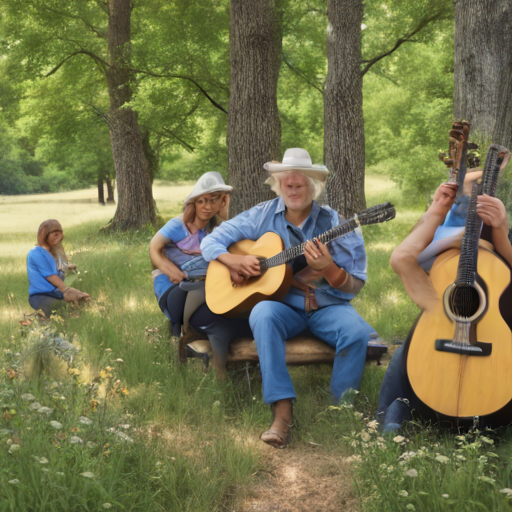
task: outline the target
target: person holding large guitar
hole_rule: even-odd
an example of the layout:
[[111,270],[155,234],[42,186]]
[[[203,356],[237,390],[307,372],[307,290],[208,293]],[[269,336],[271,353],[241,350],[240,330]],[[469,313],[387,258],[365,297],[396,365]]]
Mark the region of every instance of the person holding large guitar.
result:
[[232,287],[242,287],[261,274],[260,260],[255,256],[228,253],[228,246],[245,239],[257,240],[270,230],[281,237],[286,248],[305,243],[303,254],[293,259],[292,266],[295,278],[288,294],[280,301],[265,300],[255,305],[250,314],[250,324],[256,342],[262,375],[264,402],[271,405],[274,417],[271,427],[261,435],[261,440],[274,447],[284,448],[289,441],[293,422],[292,403],[297,397],[286,366],[285,355],[285,341],[307,330],[337,349],[331,381],[331,393],[336,400],[349,396],[348,391],[358,388],[363,374],[367,342],[374,330],[355,310],[350,302],[363,286],[367,277],[366,256],[362,234],[353,231],[333,240],[330,245],[321,244],[316,238],[341,223],[338,213],[326,206],[320,207],[315,201],[324,186],[328,171],[325,166],[313,165],[308,152],[303,149],[295,148],[286,150],[282,163],[270,162],[263,167],[271,174],[268,182],[279,197],[260,204],[224,223],[206,237],[201,244],[202,255],[207,261],[218,260],[229,268]]
[[[409,296],[422,311],[434,315],[443,310],[442,300],[426,272],[432,264],[432,255],[436,256],[454,247],[460,246],[462,235],[448,236],[460,226],[460,218],[464,221],[467,213],[467,196],[471,194],[475,181],[482,177],[482,170],[466,174],[464,182],[464,197],[454,205],[458,186],[454,183],[444,183],[440,185],[435,194],[431,205],[410,233],[392,254],[390,265],[400,277]],[[385,432],[393,432],[399,429],[404,421],[411,417],[411,408],[417,409],[418,402],[408,378],[405,364],[404,343],[395,353],[389,365],[383,380],[379,397],[378,418]],[[509,222],[503,203],[497,198],[484,194],[477,197],[476,212],[485,225],[481,238],[488,239],[487,246],[492,248],[512,268],[512,247],[509,240]],[[502,163],[502,171],[508,161]],[[449,214],[448,222],[443,223]],[[487,243],[482,240],[481,245]]]

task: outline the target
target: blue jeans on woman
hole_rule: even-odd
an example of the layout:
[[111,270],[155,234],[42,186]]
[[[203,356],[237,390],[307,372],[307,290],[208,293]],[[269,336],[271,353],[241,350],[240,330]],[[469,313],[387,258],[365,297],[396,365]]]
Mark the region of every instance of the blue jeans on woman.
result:
[[29,303],[31,307],[35,310],[42,310],[46,317],[50,317],[53,311],[65,306],[66,302],[63,298],[63,294],[60,292],[55,292],[52,294],[35,294],[29,297]]

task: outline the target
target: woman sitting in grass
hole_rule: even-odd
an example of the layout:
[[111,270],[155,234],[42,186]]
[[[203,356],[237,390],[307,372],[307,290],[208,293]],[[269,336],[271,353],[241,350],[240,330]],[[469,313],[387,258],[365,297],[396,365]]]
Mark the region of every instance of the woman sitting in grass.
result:
[[90,300],[89,294],[67,286],[64,281],[67,272],[77,267],[70,265],[62,245],[63,235],[62,225],[56,220],[50,219],[43,222],[39,227],[37,235],[37,245],[27,255],[27,270],[29,282],[29,303],[34,310],[42,310],[45,316],[49,317],[53,311],[69,302],[76,302],[80,300]]
[[[155,294],[161,309],[172,322],[174,336],[180,336],[183,319],[185,300],[188,292],[180,284],[189,277],[182,269],[187,263],[201,255],[200,244],[204,237],[209,233],[228,216],[229,197],[232,187],[225,184],[221,175],[217,172],[206,172],[196,183],[190,195],[186,198],[182,214],[170,220],[152,239],[149,249],[150,258],[154,269],[152,274]],[[247,319],[227,319],[211,312],[204,302],[190,317],[190,324],[195,330],[208,336],[214,355],[213,362],[217,377],[225,377],[229,343],[235,338],[252,336]]]

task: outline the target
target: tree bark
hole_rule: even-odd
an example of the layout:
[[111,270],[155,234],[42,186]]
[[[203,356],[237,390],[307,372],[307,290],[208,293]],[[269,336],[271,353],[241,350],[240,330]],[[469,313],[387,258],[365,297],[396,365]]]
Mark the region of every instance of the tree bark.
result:
[[104,191],[104,185],[103,176],[100,172],[100,174],[98,174],[97,184],[98,194],[98,201],[99,203],[104,205],[105,204]]
[[115,229],[125,230],[142,228],[150,224],[155,224],[156,216],[149,170],[149,165],[144,153],[141,133],[138,125],[136,113],[130,108],[125,106],[132,96],[130,81],[130,30],[131,0],[108,0],[109,13],[108,42],[110,65],[106,72],[110,103],[109,121],[112,151],[118,190],[118,202],[115,214],[109,227]]
[[227,133],[229,182],[234,188],[230,205],[230,215],[235,215],[262,201],[272,198],[273,194],[264,182],[266,177],[263,167],[264,163],[279,158],[281,151],[281,129],[277,104],[277,85],[281,60],[282,38],[282,0],[231,0],[230,33],[230,55],[231,81]]
[[472,136],[482,143],[497,143],[512,148],[512,4],[510,0],[457,0],[455,4],[455,28],[454,115],[456,119],[467,119],[471,124]]
[[328,22],[327,35],[327,48],[328,70],[324,92],[324,161],[330,172],[327,187],[327,192],[329,205],[347,217],[365,208],[366,204],[364,190],[365,158],[365,144],[362,102],[361,43],[361,26],[363,14],[363,0],[328,0],[327,5]]

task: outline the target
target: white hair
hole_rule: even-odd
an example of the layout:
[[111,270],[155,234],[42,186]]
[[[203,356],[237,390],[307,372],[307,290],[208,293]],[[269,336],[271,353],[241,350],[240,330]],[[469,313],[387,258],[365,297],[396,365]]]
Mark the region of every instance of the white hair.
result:
[[[281,196],[281,187],[280,185],[281,179],[287,176],[293,172],[301,172],[297,170],[291,170],[289,171],[284,171],[277,173],[273,174],[266,182],[271,188],[277,196]],[[325,182],[311,177],[306,175],[307,174],[301,173],[306,177],[308,181],[308,186],[310,193],[311,199],[316,200],[320,196],[323,191],[325,186]]]

